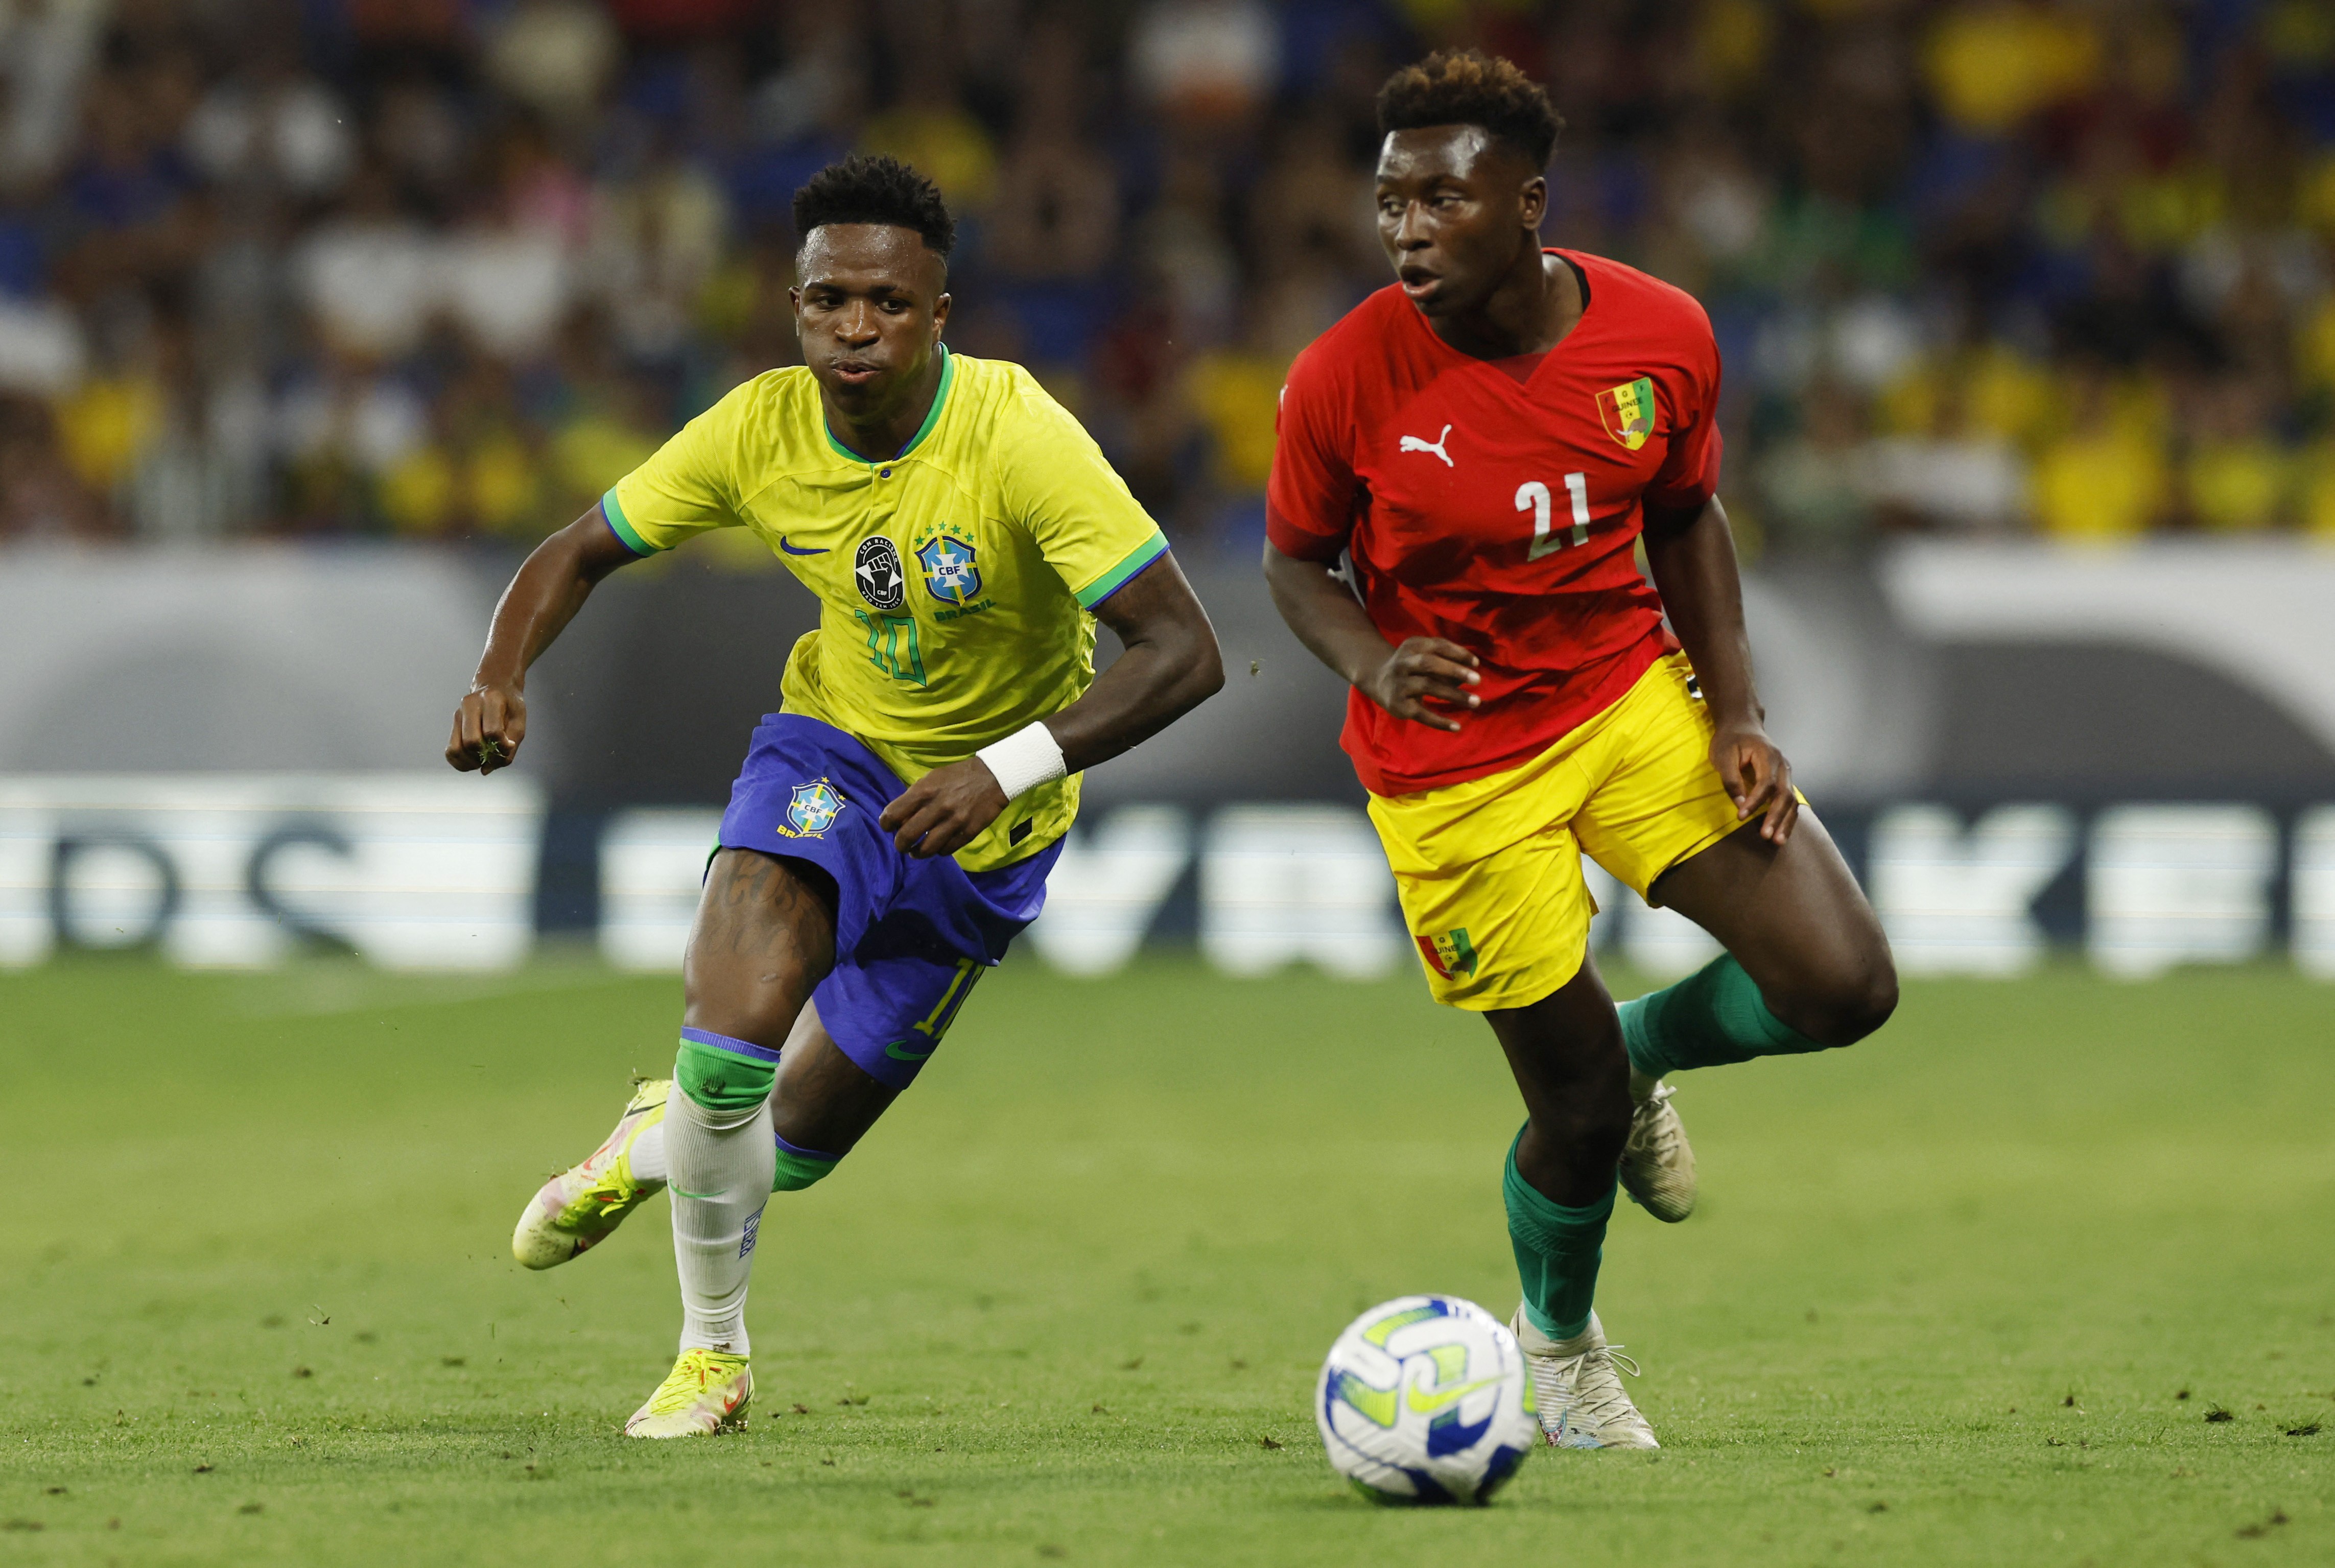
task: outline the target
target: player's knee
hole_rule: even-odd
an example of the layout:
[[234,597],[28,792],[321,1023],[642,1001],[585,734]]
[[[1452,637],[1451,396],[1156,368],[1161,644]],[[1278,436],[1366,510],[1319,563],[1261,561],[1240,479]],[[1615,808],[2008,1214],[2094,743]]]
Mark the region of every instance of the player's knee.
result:
[[1897,977],[1889,954],[1885,950],[1865,955],[1826,975],[1802,1002],[1803,1019],[1796,1025],[1811,1039],[1828,1048],[1845,1047],[1858,1042],[1879,1030],[1894,1013],[1899,996]]

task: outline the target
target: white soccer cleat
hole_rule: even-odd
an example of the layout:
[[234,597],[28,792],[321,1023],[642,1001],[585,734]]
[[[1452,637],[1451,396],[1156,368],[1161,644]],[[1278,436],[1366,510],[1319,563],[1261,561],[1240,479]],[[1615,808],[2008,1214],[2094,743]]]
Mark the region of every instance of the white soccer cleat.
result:
[[1658,1079],[1646,1079],[1632,1072],[1633,1118],[1619,1164],[1619,1181],[1629,1197],[1655,1217],[1669,1224],[1682,1221],[1694,1211],[1698,1186],[1694,1156],[1677,1112],[1668,1104],[1676,1089]]
[[1585,1331],[1570,1341],[1554,1341],[1532,1323],[1520,1302],[1511,1323],[1534,1380],[1538,1418],[1548,1445],[1566,1448],[1660,1448],[1658,1440],[1621,1383],[1617,1364],[1638,1376],[1637,1363],[1606,1343],[1599,1319],[1593,1313]]
[[683,1351],[663,1383],[625,1425],[627,1437],[655,1439],[703,1436],[746,1428],[753,1383],[747,1356],[701,1348]]
[[670,1079],[640,1082],[614,1131],[585,1162],[548,1180],[528,1204],[515,1228],[512,1244],[515,1258],[528,1269],[545,1270],[568,1261],[604,1240],[635,1206],[663,1189],[664,1183],[638,1180],[633,1174],[630,1156],[642,1132],[662,1121],[673,1086]]

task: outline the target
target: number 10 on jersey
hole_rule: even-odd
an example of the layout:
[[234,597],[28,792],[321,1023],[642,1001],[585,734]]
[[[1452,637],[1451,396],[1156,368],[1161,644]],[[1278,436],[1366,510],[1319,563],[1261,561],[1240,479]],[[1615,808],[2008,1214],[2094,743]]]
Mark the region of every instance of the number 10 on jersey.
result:
[[[1568,538],[1552,532],[1551,491],[1542,481],[1533,480],[1522,484],[1516,492],[1515,506],[1517,512],[1531,511],[1534,517],[1533,537],[1528,552],[1528,560],[1536,560],[1563,547]],[[1565,474],[1563,481],[1570,500],[1573,520],[1569,542],[1577,547],[1587,543],[1590,518],[1584,472]]]

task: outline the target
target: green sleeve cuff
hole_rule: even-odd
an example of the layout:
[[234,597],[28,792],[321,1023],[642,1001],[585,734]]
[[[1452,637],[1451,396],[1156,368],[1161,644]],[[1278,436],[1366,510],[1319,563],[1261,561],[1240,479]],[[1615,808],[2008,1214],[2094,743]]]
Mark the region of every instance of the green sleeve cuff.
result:
[[1168,542],[1155,526],[1150,537],[1078,594],[1077,598],[1082,608],[1090,611],[1169,550]]
[[603,496],[600,504],[604,517],[611,529],[624,545],[635,555],[645,557],[658,552],[658,547],[644,541],[626,518],[618,500],[615,487],[611,487]]

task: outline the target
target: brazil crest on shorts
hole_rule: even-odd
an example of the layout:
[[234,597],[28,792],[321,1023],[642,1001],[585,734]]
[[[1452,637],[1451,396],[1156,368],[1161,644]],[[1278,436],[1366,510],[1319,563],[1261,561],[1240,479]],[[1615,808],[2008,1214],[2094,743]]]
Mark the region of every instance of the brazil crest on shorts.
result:
[[916,547],[916,555],[931,595],[941,602],[961,608],[971,603],[981,591],[982,578],[973,543],[960,533],[944,525]]
[[791,790],[787,824],[780,831],[790,837],[814,837],[822,836],[847,805],[844,799],[824,777],[816,780],[797,786]]

